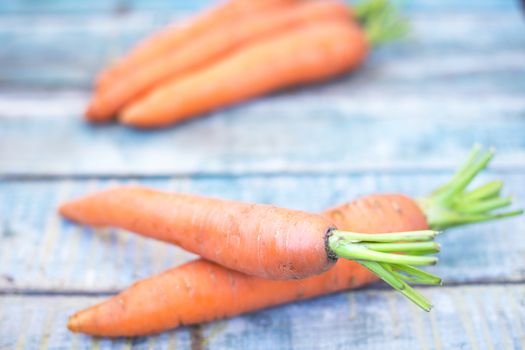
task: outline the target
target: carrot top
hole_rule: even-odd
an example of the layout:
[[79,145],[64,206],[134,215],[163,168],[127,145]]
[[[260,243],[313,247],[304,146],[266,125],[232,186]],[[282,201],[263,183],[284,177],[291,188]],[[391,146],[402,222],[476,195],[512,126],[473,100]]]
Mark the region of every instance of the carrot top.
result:
[[373,46],[378,46],[405,37],[409,31],[409,25],[407,20],[399,14],[397,7],[390,0],[366,0],[352,7],[352,10],[362,27],[363,27],[369,43]]
[[433,256],[422,256],[428,254],[439,253],[440,245],[432,241],[439,233],[431,230],[377,234],[367,234],[336,230],[332,230],[328,238],[328,246],[331,252],[335,253],[337,257],[353,260],[361,264],[424,310],[429,312],[432,306],[429,300],[409,286],[407,282],[418,284],[435,285],[441,284],[441,278],[413,266],[434,265],[439,260]]
[[418,199],[418,203],[425,213],[430,228],[440,230],[462,225],[493,220],[522,214],[524,210],[515,210],[503,212],[497,212],[495,210],[510,206],[513,198],[499,196],[504,183],[500,180],[493,180],[471,190],[466,189],[481,171],[486,168],[496,152],[492,149],[482,153],[482,147],[476,144],[465,162],[455,173],[450,181],[441,186],[425,197]]
[[[437,258],[423,255],[439,252],[440,246],[431,240],[437,235],[437,231],[420,231],[374,235],[332,230],[328,238],[328,247],[336,256],[356,261],[367,268],[423,309],[428,311],[432,308],[430,302],[409,286],[407,282],[434,285],[442,283],[440,278],[414,267],[420,265],[431,265],[437,263]],[[453,175],[450,181],[439,187],[427,196],[417,200],[427,219],[427,223],[432,230],[442,230],[463,225],[499,219],[524,214],[522,209],[498,212],[497,210],[512,205],[512,198],[499,195],[504,183],[500,180],[493,180],[470,190],[466,189],[478,174],[487,167],[494,155],[494,149],[483,152],[481,146],[476,145],[466,160]]]

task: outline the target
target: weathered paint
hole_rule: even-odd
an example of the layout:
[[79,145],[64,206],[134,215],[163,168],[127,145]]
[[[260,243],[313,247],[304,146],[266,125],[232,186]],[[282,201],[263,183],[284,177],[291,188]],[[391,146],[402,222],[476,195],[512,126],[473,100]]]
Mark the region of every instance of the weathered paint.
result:
[[[122,289],[136,280],[164,270],[191,259],[192,255],[166,244],[138,237],[119,230],[93,229],[77,226],[59,218],[55,208],[67,198],[72,198],[100,189],[122,184],[136,183],[158,188],[254,202],[269,203],[287,207],[316,212],[370,193],[385,192],[400,192],[416,197],[424,195],[448,179],[448,172],[409,173],[375,174],[276,176],[219,176],[188,178],[99,179],[67,180],[4,181],[0,186],[1,210],[3,222],[3,238],[0,246],[0,290],[109,291]],[[525,229],[525,216],[451,230],[438,239],[443,245],[440,264],[432,269],[450,283],[497,282],[520,281],[525,279],[522,258],[525,254],[525,241],[520,238]],[[482,176],[477,183],[500,177],[506,184],[505,191],[519,198],[525,198],[525,177],[523,171],[491,172]]]
[[389,191],[419,196],[445,180],[475,141],[496,147],[500,151],[492,169],[480,179],[503,178],[507,191],[525,202],[525,24],[517,0],[458,1],[417,0],[406,4],[413,28],[409,40],[375,50],[364,68],[341,79],[312,87],[292,89],[159,132],[141,132],[114,125],[94,128],[80,120],[95,71],[123,53],[135,40],[169,22],[206,6],[208,1],[142,1],[61,0],[44,2],[3,0],[0,9],[0,349],[293,349],[374,349],[525,348],[525,263],[524,218],[517,218],[450,231],[439,238],[443,246],[440,264],[430,270],[443,276],[449,287],[421,289],[437,306],[429,315],[421,312],[403,298],[379,284],[360,290],[274,308],[228,320],[137,339],[106,340],[71,334],[64,328],[67,315],[101,299],[93,294],[109,295],[137,280],[190,259],[191,255],[171,246],[116,230],[83,228],[64,221],[56,215],[56,207],[62,200],[115,184],[136,183],[166,189],[276,204],[314,212],[366,193]]
[[435,307],[430,313],[424,313],[394,291],[369,288],[295,303],[194,327],[186,327],[150,337],[110,339],[100,339],[68,332],[64,326],[68,317],[73,311],[98,302],[103,297],[55,296],[0,296],[0,310],[11,317],[8,322],[0,318],[0,348],[13,349],[18,347],[59,349],[70,348],[73,343],[77,349],[210,349],[355,349],[454,349],[458,348],[485,349],[520,349],[524,341],[523,333],[525,306],[518,301],[525,300],[525,287],[521,285],[493,285],[425,288],[421,291],[433,300]]

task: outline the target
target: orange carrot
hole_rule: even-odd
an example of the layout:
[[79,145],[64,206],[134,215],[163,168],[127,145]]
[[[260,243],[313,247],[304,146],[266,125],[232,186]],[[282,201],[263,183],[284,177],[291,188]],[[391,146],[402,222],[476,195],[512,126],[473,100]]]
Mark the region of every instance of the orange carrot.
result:
[[[71,331],[85,333],[98,336],[136,336],[160,332],[183,325],[194,324],[237,315],[276,305],[358,287],[378,279],[365,268],[357,263],[348,260],[340,259],[334,267],[325,273],[302,280],[269,280],[246,275],[204,260],[199,259],[136,283],[128,289],[106,301],[75,314],[69,319],[68,327]],[[373,195],[354,201],[327,211],[322,214],[342,229],[370,233],[378,233],[425,229],[428,227],[425,217],[414,201],[404,195]]]
[[407,266],[421,274],[425,273],[411,265],[434,265],[438,258],[421,255],[439,252],[439,246],[431,241],[437,233],[433,231],[407,232],[381,235],[380,239],[375,235],[337,230],[331,221],[319,215],[267,205],[252,204],[208,198],[184,194],[172,194],[136,187],[123,187],[105,191],[67,203],[60,208],[61,213],[66,217],[85,224],[111,226],[127,229],[143,235],[172,243],[226,267],[249,275],[273,279],[298,279],[322,273],[332,267],[338,258],[358,261],[426,311],[432,309],[430,302],[393,274],[397,266]]
[[[69,330],[102,336],[134,336],[159,332],[179,326],[204,322],[240,314],[279,304],[357,287],[375,280],[375,276],[355,262],[340,259],[330,271],[302,280],[267,280],[243,274],[204,260],[197,260],[136,283],[130,288],[109,300],[73,315],[68,322]],[[479,172],[487,166],[493,155],[492,151],[480,155],[480,148],[476,146],[467,160],[448,182],[426,196],[416,201],[403,195],[371,195],[326,211],[322,215],[341,229],[366,233],[386,233],[374,237],[386,237],[387,233],[430,228],[440,229],[523,214],[522,210],[503,212],[493,212],[497,209],[507,207],[511,202],[499,196],[504,183],[495,179],[470,191],[466,189]],[[113,213],[115,207],[108,202],[97,202],[99,207],[75,204],[63,206],[64,212],[71,214],[79,221],[100,224],[116,219]],[[426,273],[419,282],[432,284],[441,282],[438,277]],[[199,237],[198,231],[187,231],[188,235]],[[414,267],[403,272],[414,274]],[[108,212],[110,219],[104,219],[104,211]],[[121,215],[133,215],[132,211]],[[398,274],[399,279],[408,277]],[[148,206],[143,202],[145,211]]]
[[303,26],[253,43],[217,62],[187,76],[173,79],[157,88],[147,95],[126,107],[120,117],[121,122],[132,126],[148,128],[165,126],[174,123],[263,94],[297,84],[313,82],[329,78],[350,70],[363,62],[368,50],[368,44],[363,32],[359,26],[347,20],[338,21],[324,21]]
[[284,31],[309,23],[327,20],[350,20],[350,15],[348,7],[338,1],[317,1],[307,2],[277,10],[273,8],[269,11],[223,25],[215,30],[197,36],[193,41],[178,49],[151,60],[145,64],[137,66],[135,70],[121,76],[102,90],[95,93],[86,113],[90,119],[94,119],[98,121],[109,120],[124,106],[159,84],[177,78],[207,64],[211,64],[221,57],[238,49],[244,45],[269,36],[279,35]]
[[[137,283],[127,290],[109,300],[73,315],[67,325],[72,331],[104,336],[129,336],[149,334],[184,325],[198,323],[232,316],[270,306],[356,287],[376,279],[357,263],[340,259],[330,271],[302,280],[267,280],[242,274],[203,260],[197,260]],[[499,197],[503,183],[497,179],[471,190],[466,189],[479,172],[487,166],[493,155],[492,151],[480,155],[480,148],[476,146],[467,160],[449,181],[428,195],[416,201],[402,195],[372,195],[324,212],[323,216],[342,229],[367,233],[386,233],[382,235],[372,235],[382,242],[389,232],[430,228],[439,229],[497,219],[522,214],[522,210],[494,212],[511,204],[510,199]],[[104,202],[93,197],[62,206],[62,212],[78,221],[97,225],[106,224],[111,221],[114,226],[121,221],[115,214],[115,204],[124,199],[108,197]],[[397,278],[409,280],[432,284],[439,283],[439,277],[428,274],[414,273],[414,267],[402,271],[410,276],[397,274]],[[156,229],[163,232],[162,219],[149,213],[152,226],[161,223]],[[133,216],[135,211],[121,205],[121,216]],[[141,210],[149,211],[148,201],[129,204],[142,206]],[[199,230],[194,231],[188,230],[187,234],[200,240]],[[171,203],[161,203],[168,208]]]
[[129,54],[121,59],[111,67],[101,73],[98,78],[96,83],[97,87],[103,89],[108,85],[133,71],[142,65],[165,54],[183,47],[201,34],[216,30],[222,25],[248,17],[261,11],[273,8],[281,8],[294,3],[298,0],[229,0],[194,17],[182,24],[175,24],[153,35],[137,45]]
[[253,204],[209,198],[186,194],[168,193],[137,187],[121,187],[97,193],[68,203],[60,207],[61,214],[70,219],[85,224],[97,226],[112,226],[126,229],[150,237],[178,245],[205,258],[235,270],[260,277],[277,279],[302,278],[328,270],[335,261],[328,254],[325,246],[326,236],[335,224],[319,215],[267,205]]

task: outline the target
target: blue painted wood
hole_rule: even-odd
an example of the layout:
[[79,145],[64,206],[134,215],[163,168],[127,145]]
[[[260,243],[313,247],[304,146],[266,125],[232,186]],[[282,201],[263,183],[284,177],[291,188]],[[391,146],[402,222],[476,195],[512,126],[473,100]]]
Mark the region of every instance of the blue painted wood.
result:
[[[496,167],[522,167],[525,160],[525,119],[523,115],[525,101],[511,96],[478,101],[448,96],[435,96],[431,99],[385,97],[378,102],[378,98],[364,94],[343,100],[337,97],[320,96],[315,99],[298,95],[283,95],[241,106],[165,130],[144,132],[115,125],[96,127],[84,123],[77,114],[69,114],[69,103],[67,96],[44,102],[44,96],[31,106],[21,106],[22,113],[32,115],[28,118],[14,114],[7,118],[0,118],[0,174],[135,174],[158,175],[163,174],[256,173],[303,172],[330,173],[345,171],[454,168],[465,156],[475,142],[496,147],[500,153],[495,162]],[[65,111],[61,110],[60,100],[64,100]]]
[[[314,87],[291,90],[160,132],[139,132],[114,125],[97,128],[84,124],[80,118],[93,74],[146,34],[207,5],[208,1],[78,0],[30,1],[0,0],[0,349],[165,349],[172,348],[243,349],[341,348],[372,349],[525,348],[524,285],[525,219],[519,218],[450,231],[439,239],[443,246],[440,264],[431,269],[456,287],[423,289],[437,306],[431,314],[422,314],[397,294],[378,285],[356,292],[338,294],[193,328],[183,328],[151,338],[104,340],[69,334],[64,326],[67,315],[101,299],[72,293],[116,292],[134,281],[191,259],[191,255],[173,247],[115,230],[92,230],[61,221],[54,210],[60,201],[110,185],[134,182],[156,187],[317,211],[369,192],[396,191],[419,196],[448,178],[448,173],[463,157],[474,141],[496,146],[500,151],[492,171],[482,178],[502,177],[523,206],[525,195],[525,101],[525,25],[515,0],[451,1],[424,0],[406,4],[414,32],[408,41],[376,50],[364,68],[347,77]],[[60,176],[47,180],[34,178],[43,175]]]
[[71,334],[64,328],[67,318],[72,312],[101,300],[97,298],[56,296],[0,296],[0,310],[9,317],[0,318],[0,348],[51,349],[202,349],[218,350],[227,349],[357,349],[377,350],[390,349],[521,349],[525,344],[525,307],[522,301],[525,297],[525,287],[521,285],[477,286],[426,288],[423,292],[435,302],[435,308],[428,314],[418,310],[401,296],[393,291],[369,289],[338,294],[266,310],[223,321],[209,323],[196,328],[184,328],[150,337],[109,340]]
[[[206,7],[214,1],[206,0],[194,0],[190,1],[178,0],[171,1],[155,0],[91,0],[72,1],[66,0],[44,1],[34,1],[4,0],[0,5],[0,15],[47,13],[74,14],[89,12],[102,13],[125,14],[132,11],[196,11]],[[441,1],[435,0],[419,0],[421,1],[406,3],[400,2],[409,11],[425,11],[429,12],[442,11],[485,11],[489,12],[515,9],[519,7],[519,2],[511,0],[489,0],[466,2],[460,2],[452,0]],[[359,1],[344,0],[348,3],[358,3]]]
[[[412,34],[405,42],[375,50],[368,67],[360,72],[360,89],[364,81],[377,89],[395,83],[398,90],[415,85],[420,89],[447,82],[473,87],[481,80],[487,82],[480,87],[495,89],[495,82],[499,89],[512,88],[520,79],[505,79],[517,74],[523,76],[525,38],[521,34],[525,29],[521,14],[516,11],[507,11],[500,13],[461,13],[451,14],[419,13],[410,15]],[[95,74],[103,67],[119,57],[136,42],[175,19],[181,19],[185,14],[156,13],[139,13],[129,16],[115,18],[97,15],[61,16],[8,16],[0,22],[0,87],[55,88],[71,87],[88,89]]]
[[[111,179],[101,180],[94,179],[69,181],[5,181],[0,184],[0,223],[2,223],[0,251],[0,290],[99,291],[113,291],[124,288],[137,279],[152,275],[191,259],[191,255],[169,245],[138,237],[116,230],[94,230],[69,223],[59,218],[56,212],[58,205],[67,199],[119,184],[139,183],[157,188],[260,203],[270,203],[286,207],[316,212],[373,192],[401,192],[415,197],[424,195],[448,179],[447,172],[411,173],[405,174],[376,174],[289,176],[225,176],[169,179],[164,178],[120,180]],[[430,269],[451,283],[478,282],[520,282],[525,280],[525,242],[521,237],[525,229],[525,216],[497,222],[477,225],[449,231],[439,239],[443,246],[439,265]],[[507,184],[506,191],[521,199],[521,207],[525,196],[525,177],[523,171],[489,172],[479,180],[502,178]],[[464,250],[468,241],[468,251]]]

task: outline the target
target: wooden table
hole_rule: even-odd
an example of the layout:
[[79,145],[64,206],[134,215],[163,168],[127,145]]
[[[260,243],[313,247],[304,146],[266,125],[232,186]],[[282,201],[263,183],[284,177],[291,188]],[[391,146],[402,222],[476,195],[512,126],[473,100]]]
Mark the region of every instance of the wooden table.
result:
[[182,17],[207,5],[207,1],[86,0],[28,1],[7,0],[0,2],[0,349],[292,349],[452,349],[512,349],[525,348],[525,218],[518,218],[453,230],[440,237],[443,249],[439,266],[429,269],[445,278],[445,286],[421,289],[435,302],[435,309],[426,315],[383,284],[265,310],[224,321],[183,328],[152,337],[110,340],[71,334],[64,326],[68,315],[122,289],[135,281],[190,259],[191,255],[171,246],[113,230],[93,230],[72,225],[58,218],[55,207],[64,199],[112,185],[130,183],[317,211],[374,191],[400,191],[419,197],[445,180],[475,142],[496,147],[500,153],[491,168],[479,179],[503,178],[507,191],[525,202],[525,26],[518,3],[510,0],[448,1],[423,0],[406,4],[414,32],[408,41],[376,50],[363,69],[346,77],[314,87],[289,90],[165,130],[142,132],[115,125],[95,127],[85,124],[80,116],[87,100],[92,77],[105,64],[114,59],[139,38],[175,17]]

